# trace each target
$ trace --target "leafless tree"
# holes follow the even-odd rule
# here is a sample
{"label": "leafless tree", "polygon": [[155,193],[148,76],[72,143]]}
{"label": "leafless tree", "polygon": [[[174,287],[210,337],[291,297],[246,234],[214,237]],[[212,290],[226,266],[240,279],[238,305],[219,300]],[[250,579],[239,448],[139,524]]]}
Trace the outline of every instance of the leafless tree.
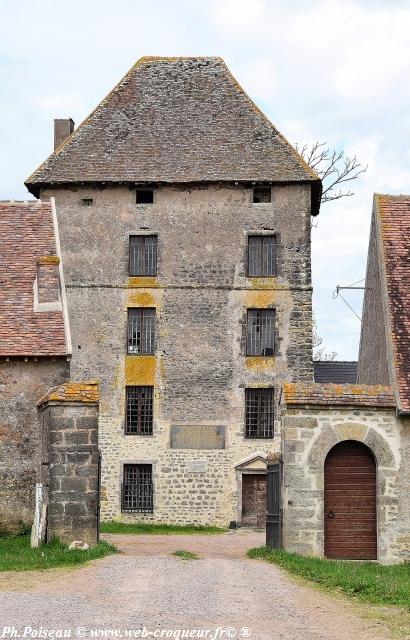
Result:
{"label": "leafless tree", "polygon": [[316,142],[311,145],[306,144],[301,147],[296,144],[296,149],[306,162],[318,175],[322,179],[323,189],[321,200],[322,203],[343,198],[353,196],[354,192],[341,186],[358,178],[359,176],[367,171],[368,166],[363,166],[357,159],[356,155],[350,158],[345,155],[343,150],[339,151],[333,150],[328,147],[326,142]]}
{"label": "leafless tree", "polygon": [[323,339],[318,335],[317,328],[317,324],[314,314],[313,317],[313,360],[318,361],[325,361],[330,362],[335,360],[337,353],[335,352],[327,352],[323,343]]}

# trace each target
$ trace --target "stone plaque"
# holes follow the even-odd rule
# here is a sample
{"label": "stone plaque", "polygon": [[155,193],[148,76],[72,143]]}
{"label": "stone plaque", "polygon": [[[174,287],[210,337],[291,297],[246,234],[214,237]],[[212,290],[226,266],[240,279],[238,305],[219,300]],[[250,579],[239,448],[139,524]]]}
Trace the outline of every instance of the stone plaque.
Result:
{"label": "stone plaque", "polygon": [[187,472],[196,473],[202,473],[207,471],[208,465],[208,461],[203,459],[199,459],[201,460],[188,460],[186,464],[186,468]]}
{"label": "stone plaque", "polygon": [[221,425],[171,425],[171,432],[170,447],[174,449],[225,449],[225,427]]}

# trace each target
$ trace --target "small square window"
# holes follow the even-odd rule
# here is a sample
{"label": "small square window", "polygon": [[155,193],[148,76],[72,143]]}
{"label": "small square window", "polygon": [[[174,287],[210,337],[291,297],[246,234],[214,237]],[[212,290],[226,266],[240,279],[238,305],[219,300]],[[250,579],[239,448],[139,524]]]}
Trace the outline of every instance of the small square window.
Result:
{"label": "small square window", "polygon": [[271,201],[271,187],[254,187],[253,190],[253,203],[270,203]]}
{"label": "small square window", "polygon": [[93,205],[93,198],[83,198],[81,201],[83,206],[87,206],[88,207]]}
{"label": "small square window", "polygon": [[153,189],[137,189],[136,192],[136,203],[139,204],[153,204]]}

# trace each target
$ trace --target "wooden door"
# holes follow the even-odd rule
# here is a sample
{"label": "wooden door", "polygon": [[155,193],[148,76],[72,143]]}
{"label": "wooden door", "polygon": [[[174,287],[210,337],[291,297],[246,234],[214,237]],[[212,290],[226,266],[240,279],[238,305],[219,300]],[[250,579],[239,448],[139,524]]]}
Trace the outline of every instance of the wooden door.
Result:
{"label": "wooden door", "polygon": [[241,522],[242,526],[255,527],[265,527],[266,519],[266,474],[243,474],[242,479],[242,517]]}
{"label": "wooden door", "polygon": [[326,458],[324,472],[324,518],[325,540],[325,556],[329,558],[354,559],[377,559],[376,483],[376,467],[373,455],[365,445],[354,441],[344,441],[333,447]]}

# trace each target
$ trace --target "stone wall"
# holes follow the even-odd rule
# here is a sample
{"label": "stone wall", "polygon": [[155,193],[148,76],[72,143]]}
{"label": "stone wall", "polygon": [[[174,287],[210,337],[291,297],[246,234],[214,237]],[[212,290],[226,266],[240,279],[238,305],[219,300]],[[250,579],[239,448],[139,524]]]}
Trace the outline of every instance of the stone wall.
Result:
{"label": "stone wall", "polygon": [[381,268],[382,270],[381,256],[377,244],[376,223],[374,215],[373,216],[370,233],[366,279],[366,286],[363,305],[363,313],[358,365],[357,382],[367,384],[390,384],[388,363],[385,308],[383,294]]}
{"label": "stone wall", "polygon": [[36,402],[49,388],[60,384],[69,378],[69,363],[66,358],[2,358],[0,364],[0,530],[15,530],[22,525],[31,526],[34,512],[34,488],[40,466],[41,442],[40,424],[38,420]]}
{"label": "stone wall", "polygon": [[343,440],[356,440],[365,443],[375,456],[377,468],[378,559],[383,562],[396,562],[410,558],[410,510],[408,497],[410,485],[410,422],[396,417],[394,409],[384,409],[306,406],[295,409],[287,408],[283,418],[282,432],[283,478],[283,539],[285,549],[303,554],[323,556],[324,542],[324,464],[327,454],[334,445]]}
{"label": "stone wall", "polygon": [[48,504],[47,517],[47,540],[57,537],[63,542],[70,543],[74,540],[82,540],[90,544],[96,544],[98,527],[98,404],[97,385],[93,383],[69,383],[42,398],[40,404],[43,438],[42,460],[43,482],[47,488],[46,499]]}
{"label": "stone wall", "polygon": [[[274,386],[278,390],[283,380],[312,380],[311,350],[310,185],[275,185],[271,204],[252,204],[252,190],[239,186],[205,186],[197,187],[161,187],[155,190],[153,205],[135,205],[135,191],[124,187],[100,189],[50,190],[41,194],[42,198],[56,197],[73,346],[72,370],[74,378],[96,377],[101,380],[100,439],[102,454],[102,517],[120,517],[120,481],[122,465],[128,461],[153,463],[155,486],[155,507],[153,516],[131,516],[166,521],[226,524],[237,512],[235,465],[252,453],[279,447],[276,441],[244,440],[244,386]],[[200,453],[199,457],[208,459],[208,470],[203,476],[186,475],[184,464],[193,458],[193,452],[169,450],[170,427],[174,424],[223,425],[227,431],[227,449]],[[275,307],[277,316],[275,358],[251,358],[245,356],[245,332],[246,308]],[[127,307],[156,307],[159,344],[155,356],[126,356],[126,329]],[[125,385],[155,385],[153,436],[124,436]],[[246,278],[247,233],[278,233],[278,274],[276,278]],[[128,235],[158,233],[158,278],[128,278]],[[84,198],[93,199],[93,206],[82,206]]]}

